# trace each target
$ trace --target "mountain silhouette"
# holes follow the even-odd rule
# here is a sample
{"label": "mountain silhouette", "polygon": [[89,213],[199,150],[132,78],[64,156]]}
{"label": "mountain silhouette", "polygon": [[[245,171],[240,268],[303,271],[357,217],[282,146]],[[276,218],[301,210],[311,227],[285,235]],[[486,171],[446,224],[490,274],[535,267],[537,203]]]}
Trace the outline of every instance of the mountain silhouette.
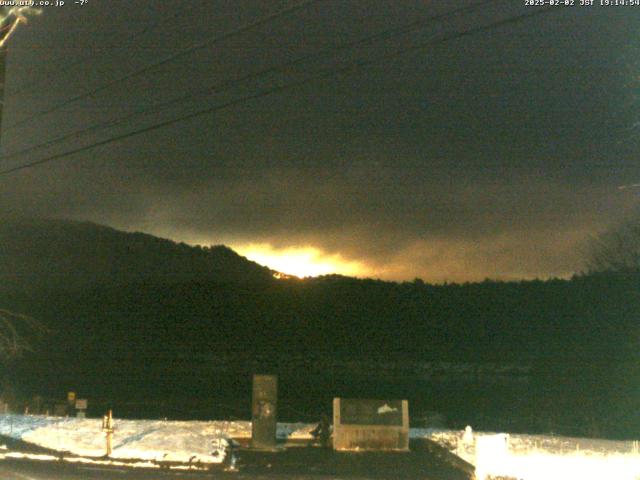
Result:
{"label": "mountain silhouette", "polygon": [[227,247],[222,245],[209,247],[192,246],[142,233],[129,233],[88,222],[40,219],[0,220],[0,289],[15,289],[21,291],[46,290],[79,290],[99,286],[103,287],[137,283],[159,283],[168,284],[192,281],[210,281],[220,283],[255,283],[273,281],[273,271],[248,260]]}

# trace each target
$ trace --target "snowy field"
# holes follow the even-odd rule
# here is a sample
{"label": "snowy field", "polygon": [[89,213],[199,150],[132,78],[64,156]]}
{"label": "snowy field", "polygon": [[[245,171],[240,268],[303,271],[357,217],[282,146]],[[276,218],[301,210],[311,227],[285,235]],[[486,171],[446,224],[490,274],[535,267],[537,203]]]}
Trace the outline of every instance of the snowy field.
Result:
{"label": "snowy field", "polygon": [[[614,441],[533,435],[475,432],[469,428],[465,431],[422,429],[411,429],[409,437],[433,440],[476,467],[477,479],[482,480],[492,477],[506,477],[525,480],[565,480],[569,478],[584,480],[640,480],[640,455],[638,442]],[[227,442],[231,439],[250,439],[252,424],[248,421],[187,421],[123,420],[115,419],[112,462],[136,459],[139,466],[157,466],[159,462],[180,462],[184,464],[219,464],[225,460]],[[50,449],[83,457],[104,457],[106,443],[101,419],[85,419],[22,415],[0,415],[0,434]],[[277,435],[281,439],[311,440],[310,432],[316,424],[292,423],[278,423]],[[15,455],[0,448],[0,458]]]}
{"label": "snowy field", "polygon": [[459,431],[412,429],[411,434],[413,438],[430,438],[476,467],[476,476],[478,480],[490,478],[505,477],[526,480],[563,480],[575,478],[581,480],[640,480],[640,455],[638,441],[614,441],[595,439],[479,432],[473,432],[468,427],[467,431]]}
{"label": "snowy field", "polygon": [[[211,463],[220,463],[224,460],[226,443],[231,438],[251,438],[251,422],[245,421],[164,421],[146,420],[115,420],[115,431],[113,439],[112,459],[135,459],[158,462]],[[102,420],[23,415],[0,415],[0,434],[50,449],[85,457],[100,457],[105,455],[106,438],[102,428]],[[311,439],[309,431],[315,428],[315,424],[302,424],[280,423],[276,434],[281,438]]]}

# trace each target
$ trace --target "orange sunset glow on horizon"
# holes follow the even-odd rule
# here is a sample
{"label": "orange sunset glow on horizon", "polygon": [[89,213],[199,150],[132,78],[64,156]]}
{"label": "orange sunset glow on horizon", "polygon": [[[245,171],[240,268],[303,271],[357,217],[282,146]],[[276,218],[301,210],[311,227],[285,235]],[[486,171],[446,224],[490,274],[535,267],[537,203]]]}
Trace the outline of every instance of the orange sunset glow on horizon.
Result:
{"label": "orange sunset glow on horizon", "polygon": [[362,276],[365,272],[365,268],[360,262],[350,261],[337,254],[328,254],[313,246],[295,247],[289,247],[278,249],[267,243],[242,245],[233,247],[238,253],[257,263],[287,275],[295,276],[301,278],[333,274],[338,274],[352,276]]}

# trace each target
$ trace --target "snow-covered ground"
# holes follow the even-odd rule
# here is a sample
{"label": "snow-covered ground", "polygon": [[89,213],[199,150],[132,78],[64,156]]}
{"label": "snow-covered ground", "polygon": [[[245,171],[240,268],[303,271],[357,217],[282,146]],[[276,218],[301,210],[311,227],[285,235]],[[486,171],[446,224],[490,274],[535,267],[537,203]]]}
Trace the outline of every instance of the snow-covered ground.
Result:
{"label": "snow-covered ground", "polygon": [[[226,441],[231,438],[251,438],[251,422],[245,421],[167,421],[145,420],[115,420],[112,459],[136,459],[161,462],[220,463],[224,460]],[[102,429],[102,420],[23,415],[0,415],[0,434],[50,449],[87,457],[100,457],[106,454],[106,437]],[[316,426],[312,424],[304,424],[280,423],[278,427],[277,436],[283,438],[311,439],[309,432]]]}
{"label": "snow-covered ground", "polygon": [[506,477],[525,480],[565,480],[571,478],[583,480],[640,480],[640,456],[638,441],[615,441],[595,439],[480,432],[473,432],[468,427],[467,431],[412,429],[411,434],[413,438],[428,438],[435,441],[476,467],[476,477],[480,480],[491,477]]}
{"label": "snow-covered ground", "polygon": [[[410,429],[410,438],[426,438],[436,442],[475,466],[478,480],[501,476],[525,480],[548,480],[574,478],[582,480],[640,480],[640,447],[638,442],[629,442],[532,435],[474,432],[469,428],[465,431],[425,429]],[[179,421],[123,420],[115,419],[112,462],[135,459],[139,466],[157,466],[159,462],[181,462],[185,464],[220,464],[225,459],[227,442],[231,439],[248,439],[251,435],[251,423],[247,421]],[[23,415],[0,415],[0,434],[47,448],[84,457],[104,457],[106,441],[101,419],[84,419]],[[294,423],[278,423],[277,436],[282,439],[311,439],[311,431],[316,424]],[[17,454],[3,450],[0,445],[0,459]],[[82,459],[68,458],[72,461],[86,461]]]}

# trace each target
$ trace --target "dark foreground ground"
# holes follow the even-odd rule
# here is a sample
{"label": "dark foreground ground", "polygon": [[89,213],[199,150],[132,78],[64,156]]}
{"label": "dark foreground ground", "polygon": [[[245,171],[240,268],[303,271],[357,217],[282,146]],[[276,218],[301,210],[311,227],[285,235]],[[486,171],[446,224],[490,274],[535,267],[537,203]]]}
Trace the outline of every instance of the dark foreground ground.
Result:
{"label": "dark foreground ground", "polygon": [[84,466],[77,467],[66,464],[45,465],[41,462],[13,461],[2,461],[0,465],[0,477],[4,480],[102,480],[121,479],[125,480],[184,479],[211,479],[230,480],[234,479],[243,480],[247,479],[260,480],[274,479],[303,480],[336,480],[346,477],[288,474],[232,473],[220,472],[201,474],[185,472],[181,473],[154,471],[127,470],[122,468],[114,469]]}
{"label": "dark foreground ground", "polygon": [[[375,479],[400,480],[405,479],[438,480],[467,480],[471,478],[469,466],[451,456],[447,452],[433,444],[420,441],[412,443],[411,451],[407,453],[393,452],[388,453],[376,452],[346,453],[313,447],[292,447],[279,452],[258,452],[241,449],[239,453],[239,472],[226,472],[220,469],[203,472],[173,471],[158,469],[136,469],[76,464],[63,461],[53,461],[49,462],[19,459],[0,460],[0,479],[5,480],[67,480],[138,479],[142,480],[161,479],[256,479],[320,480]],[[53,453],[19,442],[4,442],[11,451],[20,451],[34,453]]]}

